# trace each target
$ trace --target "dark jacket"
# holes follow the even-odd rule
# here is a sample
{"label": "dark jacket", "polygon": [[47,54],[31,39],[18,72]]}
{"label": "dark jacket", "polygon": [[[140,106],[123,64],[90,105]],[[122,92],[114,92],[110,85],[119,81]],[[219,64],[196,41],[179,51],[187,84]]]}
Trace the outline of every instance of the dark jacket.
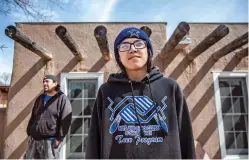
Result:
{"label": "dark jacket", "polygon": [[27,127],[27,134],[35,139],[41,139],[53,137],[56,137],[56,139],[62,141],[68,132],[69,129],[71,124],[72,116],[72,110],[70,102],[67,97],[63,92],[59,91],[58,90],[57,94],[50,98],[44,106],[44,98],[45,94],[41,94],[36,100],[33,108],[30,120]]}
{"label": "dark jacket", "polygon": [[178,84],[175,80],[163,77],[158,68],[154,68],[149,75],[147,75],[142,81],[130,81],[127,77],[122,74],[111,74],[107,82],[100,87],[95,104],[92,115],[88,138],[88,144],[86,150],[86,158],[96,158],[107,159],[111,158],[134,159],[138,158],[147,159],[181,159],[185,158],[190,159],[195,159],[195,150],[190,117],[187,104],[182,91]]}

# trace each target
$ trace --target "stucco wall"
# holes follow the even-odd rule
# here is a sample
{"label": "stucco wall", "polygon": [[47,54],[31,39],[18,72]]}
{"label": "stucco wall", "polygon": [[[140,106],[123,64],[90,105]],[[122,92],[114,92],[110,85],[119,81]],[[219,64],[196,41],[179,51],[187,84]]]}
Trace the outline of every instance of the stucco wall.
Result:
{"label": "stucco wall", "polygon": [[[211,59],[211,55],[216,51],[235,39],[247,32],[247,25],[235,24],[225,24],[229,29],[229,34],[214,45],[204,52],[191,63],[179,77],[177,80],[181,85],[182,87],[188,103],[192,121],[195,139],[202,145],[210,158],[220,158],[219,142],[219,138],[217,125],[216,110],[214,93],[213,78],[212,71],[231,71],[248,70],[248,57],[243,59],[239,59],[235,56],[235,52],[241,49],[241,48],[221,58],[215,63],[213,59]],[[211,24],[191,24],[190,26],[191,30],[189,36],[193,42],[190,46],[190,50],[194,48],[203,39],[215,29],[219,25]],[[170,63],[173,64],[178,64],[176,68],[172,65],[166,69],[165,73],[171,77],[176,79],[179,71],[181,71],[179,63],[184,56],[178,55],[175,60]],[[172,71],[171,67],[175,69]],[[244,49],[246,46],[243,46]]]}
{"label": "stucco wall", "polygon": [[4,124],[5,120],[5,114],[6,108],[0,108],[0,132],[1,130],[0,137],[0,159],[3,158],[3,154],[4,140],[4,135],[3,137],[4,133],[3,135],[4,131],[4,127],[5,123]]}
{"label": "stucco wall", "polygon": [[[115,72],[118,70],[114,58],[106,63],[103,59],[93,33],[96,26],[101,25],[105,25],[108,31],[108,38],[111,52],[113,53],[113,46],[114,40],[120,30],[129,26],[135,26],[139,27],[146,25],[152,29],[152,33],[151,37],[155,53],[153,63],[158,66],[165,75],[177,79],[184,90],[189,107],[193,124],[194,137],[204,148],[210,158],[220,158],[219,143],[214,97],[214,93],[212,75],[211,70],[247,70],[248,57],[241,60],[234,57],[234,52],[222,58],[216,63],[211,59],[209,59],[211,54],[247,31],[247,24],[227,24],[231,32],[220,41],[198,57],[186,68],[187,60],[182,61],[188,52],[183,52],[176,55],[172,55],[165,60],[161,60],[158,56],[166,41],[166,26],[162,23],[101,23],[67,23],[63,24],[68,30],[71,35],[78,45],[82,53],[87,56],[86,60],[79,62],[74,58],[72,54],[55,33],[55,28],[62,24],[56,23],[47,23],[43,24],[35,23],[32,24],[18,24],[17,28],[21,30],[42,46],[53,53],[53,61],[46,63],[38,56],[15,42],[15,49],[12,81],[9,96],[9,104],[7,112],[6,126],[4,138],[5,139],[4,158],[20,158],[26,149],[27,141],[25,130],[30,116],[30,112],[35,99],[42,91],[42,79],[45,73],[53,73],[58,75],[62,72],[96,72],[101,71],[105,72],[105,80],[111,72]],[[190,24],[190,31],[189,36],[193,41],[190,45],[190,50],[194,48],[197,44],[216,28],[219,24]]]}

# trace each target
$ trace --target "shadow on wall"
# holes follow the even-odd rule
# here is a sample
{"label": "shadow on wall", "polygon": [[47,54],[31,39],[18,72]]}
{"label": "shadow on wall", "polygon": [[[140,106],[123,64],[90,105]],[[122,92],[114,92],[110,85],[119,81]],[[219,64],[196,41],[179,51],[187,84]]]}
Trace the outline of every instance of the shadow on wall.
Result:
{"label": "shadow on wall", "polygon": [[7,159],[18,159],[22,158],[25,152],[26,152],[28,142],[28,138],[27,136],[23,142],[22,140],[22,143],[12,152],[10,156],[9,155]]}
{"label": "shadow on wall", "polygon": [[39,61],[38,61],[31,67],[30,68],[16,83],[12,86],[11,86],[8,97],[8,101],[11,101],[14,96],[30,81],[35,74],[39,72],[39,70],[41,70],[45,65],[45,63],[43,59],[41,59],[43,58],[39,59]]}
{"label": "shadow on wall", "polygon": [[[35,74],[39,72],[39,70],[43,68],[45,64],[44,60],[41,58],[16,82],[10,89],[8,99],[9,97],[8,101],[11,101],[14,96],[30,81]],[[11,133],[15,130],[17,126],[19,126],[22,122],[30,113],[32,109],[35,99],[33,99],[15,118],[12,122],[10,122],[5,128],[4,137],[5,141]],[[40,93],[42,92],[41,90]]]}
{"label": "shadow on wall", "polygon": [[[184,90],[185,94],[186,92],[186,97],[188,97],[194,89],[209,71],[214,63],[211,59],[209,59],[198,72],[189,83]],[[203,95],[191,112],[190,111],[192,121],[194,121],[203,109],[203,106],[206,106],[209,101],[213,96],[214,94],[214,89],[212,84]],[[22,121],[28,116],[32,109],[35,99],[33,99],[21,113],[6,127],[5,136],[5,140],[9,136]],[[201,156],[203,151],[202,151],[198,149],[198,145],[203,146],[204,146],[213,133],[217,127],[217,120],[215,115],[213,118],[197,139],[199,143],[197,146],[197,150],[200,151],[199,156]],[[26,151],[27,139],[25,139],[11,154],[8,158],[20,158],[24,153]],[[232,70],[240,63],[241,59],[240,59],[235,56],[234,56],[230,62],[227,65],[224,70],[228,70],[230,71]],[[64,72],[68,72],[70,71],[77,65],[78,61],[77,59],[73,59],[58,73]],[[31,73],[27,73],[24,75],[33,75],[32,73],[38,72],[37,67],[33,67],[35,68],[29,70]],[[218,150],[214,157],[210,157],[213,158],[220,158],[220,150]],[[104,65],[103,61],[101,60],[97,61],[102,65]],[[17,84],[21,84],[21,82],[17,82]],[[22,77],[20,80],[24,81]]]}
{"label": "shadow on wall", "polygon": [[101,70],[101,68],[109,61],[107,61],[101,56],[99,60],[90,68],[88,72],[99,72],[97,71]]}
{"label": "shadow on wall", "polygon": [[[215,62],[209,59],[198,72],[192,79],[187,86],[183,90],[186,97],[188,97],[197,86],[204,77],[210,70],[212,66]],[[206,91],[202,96],[200,99],[193,108],[190,113],[191,119],[193,123],[204,108],[214,95],[214,88],[213,83]],[[197,138],[196,140],[203,146],[205,145],[211,136],[217,128],[217,119],[216,114],[210,121],[206,127]],[[234,56],[230,61],[225,67],[222,71],[231,71],[240,63],[241,59],[235,56]],[[220,148],[214,155],[214,156],[209,158],[219,159],[221,157],[220,152]]]}
{"label": "shadow on wall", "polygon": [[[16,84],[11,87],[9,95],[9,101],[28,83],[30,79],[44,67],[45,63],[43,59],[40,59],[37,63],[32,66],[16,83]],[[198,85],[216,62],[210,57],[198,72],[191,80],[188,85],[184,89],[184,93],[187,98],[193,91]],[[13,121],[6,126],[5,131],[4,139],[6,140],[9,136],[23,121],[30,113],[32,109],[35,99],[33,99],[16,117]],[[214,89],[212,84],[202,96],[190,113],[192,121],[193,122],[201,112],[203,109],[214,95]],[[204,146],[213,133],[217,127],[217,119],[215,115],[213,118],[202,132],[197,139],[197,146]],[[191,62],[185,57],[174,70],[169,77],[173,78],[177,80]],[[178,54],[170,54],[168,58],[162,61],[158,56],[154,58],[153,63],[159,66],[161,71],[165,70],[175,58]],[[27,138],[16,148],[15,148],[8,158],[14,158],[16,159],[21,157],[24,153],[26,149],[27,142]],[[65,72],[69,72],[79,63],[78,59],[75,57],[70,60],[68,64],[59,72],[57,76],[59,77],[60,73]],[[90,68],[89,72],[96,72],[100,70],[107,62],[102,57]],[[242,60],[234,56],[224,69],[229,71],[233,70],[240,62]],[[217,150],[217,152],[214,156],[209,158],[220,158],[220,150]],[[42,91],[39,92],[42,93]]]}
{"label": "shadow on wall", "polygon": [[[217,61],[216,59],[215,61],[211,55],[209,58],[190,81],[186,86],[183,91],[186,98],[190,97],[189,96],[198,85],[203,79],[210,71],[210,70]],[[202,96],[195,106],[193,108],[190,113],[191,119],[193,123],[195,119],[196,119],[203,109],[211,99],[214,95],[214,88],[213,83],[212,85],[208,87],[206,91]],[[202,132],[197,139],[201,146],[204,146],[217,128],[217,121],[216,114]],[[186,69],[192,63],[191,59],[190,61],[186,55],[183,59],[177,66],[169,76],[169,77],[174,79],[177,80]],[[169,54],[167,58],[164,60],[160,59],[156,57],[153,62],[153,64],[157,62],[160,66],[160,70],[163,71],[167,68],[177,55],[178,54]],[[226,71],[232,71],[241,61],[244,57],[238,58],[237,56],[233,56],[233,57],[225,67],[223,70]],[[212,158],[220,158],[220,150],[218,150],[211,159]]]}
{"label": "shadow on wall", "polygon": [[[9,101],[15,96],[15,94],[19,92],[29,81],[34,75],[40,71],[45,64],[44,60],[42,59],[40,59],[37,63],[32,66],[20,79],[14,86],[10,88]],[[30,114],[34,104],[36,98],[32,99],[29,104],[17,115],[13,121],[8,124],[5,128],[4,140],[6,140],[13,131],[22,123],[24,119],[26,119],[29,114]],[[26,143],[27,139],[26,139],[16,148],[15,148],[8,158],[12,158],[16,159],[21,158],[21,157],[24,153],[26,149],[27,145]],[[75,59],[72,59],[65,67],[62,71],[66,72],[70,71],[77,65],[78,61],[75,61]],[[37,95],[36,97],[43,92],[44,91],[40,91]],[[42,84],[42,79],[41,82]]]}
{"label": "shadow on wall", "polygon": [[[34,75],[40,71],[45,64],[44,60],[40,59],[37,63],[32,66],[16,83],[12,88],[11,86],[9,97],[9,101],[25,86]],[[34,99],[30,101],[30,103],[18,114],[13,121],[8,124],[5,128],[3,143],[2,143],[4,146],[4,142],[9,136],[23,121],[31,112],[35,101],[39,94],[40,94],[44,91],[41,90]],[[19,159],[23,155],[26,150],[27,146],[27,138],[16,148],[15,148],[13,152],[7,157],[10,158]],[[57,76],[59,77],[60,73],[65,72],[69,72],[79,63],[78,59],[74,56],[69,62],[59,73]],[[97,69],[92,67],[91,71],[97,71],[103,65],[105,65],[105,60],[100,59],[97,63],[92,66],[98,67],[97,68]],[[0,147],[2,150],[5,147]],[[1,146],[1,142],[0,140],[0,144]],[[1,152],[1,150],[0,149],[0,154]]]}
{"label": "shadow on wall", "polygon": [[194,144],[195,144],[196,158],[197,159],[211,159],[209,157],[199,142],[195,140]]}
{"label": "shadow on wall", "polygon": [[168,55],[169,56],[165,59],[161,59],[159,55],[159,54],[153,59],[152,64],[157,66],[159,67],[161,72],[164,72],[170,64],[177,56],[179,52],[184,52],[184,50],[178,49],[177,49],[173,51]]}
{"label": "shadow on wall", "polygon": [[[9,125],[5,127],[4,137],[5,141],[9,136],[16,128],[16,127],[20,125],[25,118],[30,114],[33,107],[33,105],[35,101],[38,96],[37,94],[37,97],[32,100],[31,101],[21,112],[17,115],[13,121],[8,124]],[[41,90],[39,94],[43,93],[42,92]]]}

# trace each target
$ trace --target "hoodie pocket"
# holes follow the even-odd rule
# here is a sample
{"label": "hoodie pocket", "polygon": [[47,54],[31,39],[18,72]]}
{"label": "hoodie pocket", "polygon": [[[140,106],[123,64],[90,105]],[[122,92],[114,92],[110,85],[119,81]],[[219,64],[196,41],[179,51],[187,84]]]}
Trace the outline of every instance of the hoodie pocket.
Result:
{"label": "hoodie pocket", "polygon": [[46,121],[47,126],[48,130],[54,130],[56,128],[56,124]]}
{"label": "hoodie pocket", "polygon": [[51,122],[47,120],[41,120],[38,126],[37,127],[38,132],[42,135],[44,136],[48,136],[52,135],[55,131],[56,125]]}
{"label": "hoodie pocket", "polygon": [[48,114],[44,114],[40,120],[38,126],[37,125],[37,130],[41,135],[46,136],[51,136],[55,134],[56,132],[56,122],[53,116],[52,115],[47,113]]}

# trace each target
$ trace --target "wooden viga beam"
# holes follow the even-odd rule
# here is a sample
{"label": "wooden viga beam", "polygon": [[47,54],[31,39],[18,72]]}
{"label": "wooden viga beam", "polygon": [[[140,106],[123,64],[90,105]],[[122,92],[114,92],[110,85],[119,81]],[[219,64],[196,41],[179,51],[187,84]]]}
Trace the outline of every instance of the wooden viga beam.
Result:
{"label": "wooden viga beam", "polygon": [[239,37],[234,40],[225,46],[223,47],[219,50],[214,53],[212,54],[214,55],[212,55],[215,60],[217,60],[222,57],[242,46],[248,43],[248,32]]}
{"label": "wooden viga beam", "polygon": [[249,47],[245,48],[237,52],[236,55],[238,58],[243,58],[247,56],[248,56],[248,48]]}
{"label": "wooden viga beam", "polygon": [[179,23],[177,27],[173,33],[168,41],[167,41],[160,54],[159,53],[160,58],[164,59],[167,58],[171,51],[175,50],[174,49],[177,45],[189,31],[190,29],[189,24],[185,22],[180,22],[182,23]]}
{"label": "wooden viga beam", "polygon": [[85,59],[85,58],[81,52],[80,51],[78,46],[72,38],[67,30],[64,26],[58,26],[55,30],[56,33],[63,42],[69,49],[78,60],[82,60]]}
{"label": "wooden viga beam", "polygon": [[229,28],[224,25],[219,25],[216,29],[203,40],[192,50],[190,52],[187,57],[188,57],[188,59],[192,61],[192,60],[198,56],[210,47],[216,43],[224,37],[229,33]]}
{"label": "wooden viga beam", "polygon": [[142,26],[140,29],[144,31],[148,36],[149,38],[152,33],[152,30],[147,26]]}
{"label": "wooden viga beam", "polygon": [[43,47],[38,44],[30,38],[25,34],[17,29],[15,26],[9,25],[11,26],[6,27],[5,32],[6,36],[7,36],[20,44],[26,48],[30,50],[46,60],[51,60],[53,58],[52,54]]}
{"label": "wooden viga beam", "polygon": [[97,41],[99,47],[104,59],[107,61],[109,61],[111,58],[109,47],[107,36],[107,31],[106,27],[102,26],[104,25],[101,25],[97,26],[94,30],[94,35]]}

